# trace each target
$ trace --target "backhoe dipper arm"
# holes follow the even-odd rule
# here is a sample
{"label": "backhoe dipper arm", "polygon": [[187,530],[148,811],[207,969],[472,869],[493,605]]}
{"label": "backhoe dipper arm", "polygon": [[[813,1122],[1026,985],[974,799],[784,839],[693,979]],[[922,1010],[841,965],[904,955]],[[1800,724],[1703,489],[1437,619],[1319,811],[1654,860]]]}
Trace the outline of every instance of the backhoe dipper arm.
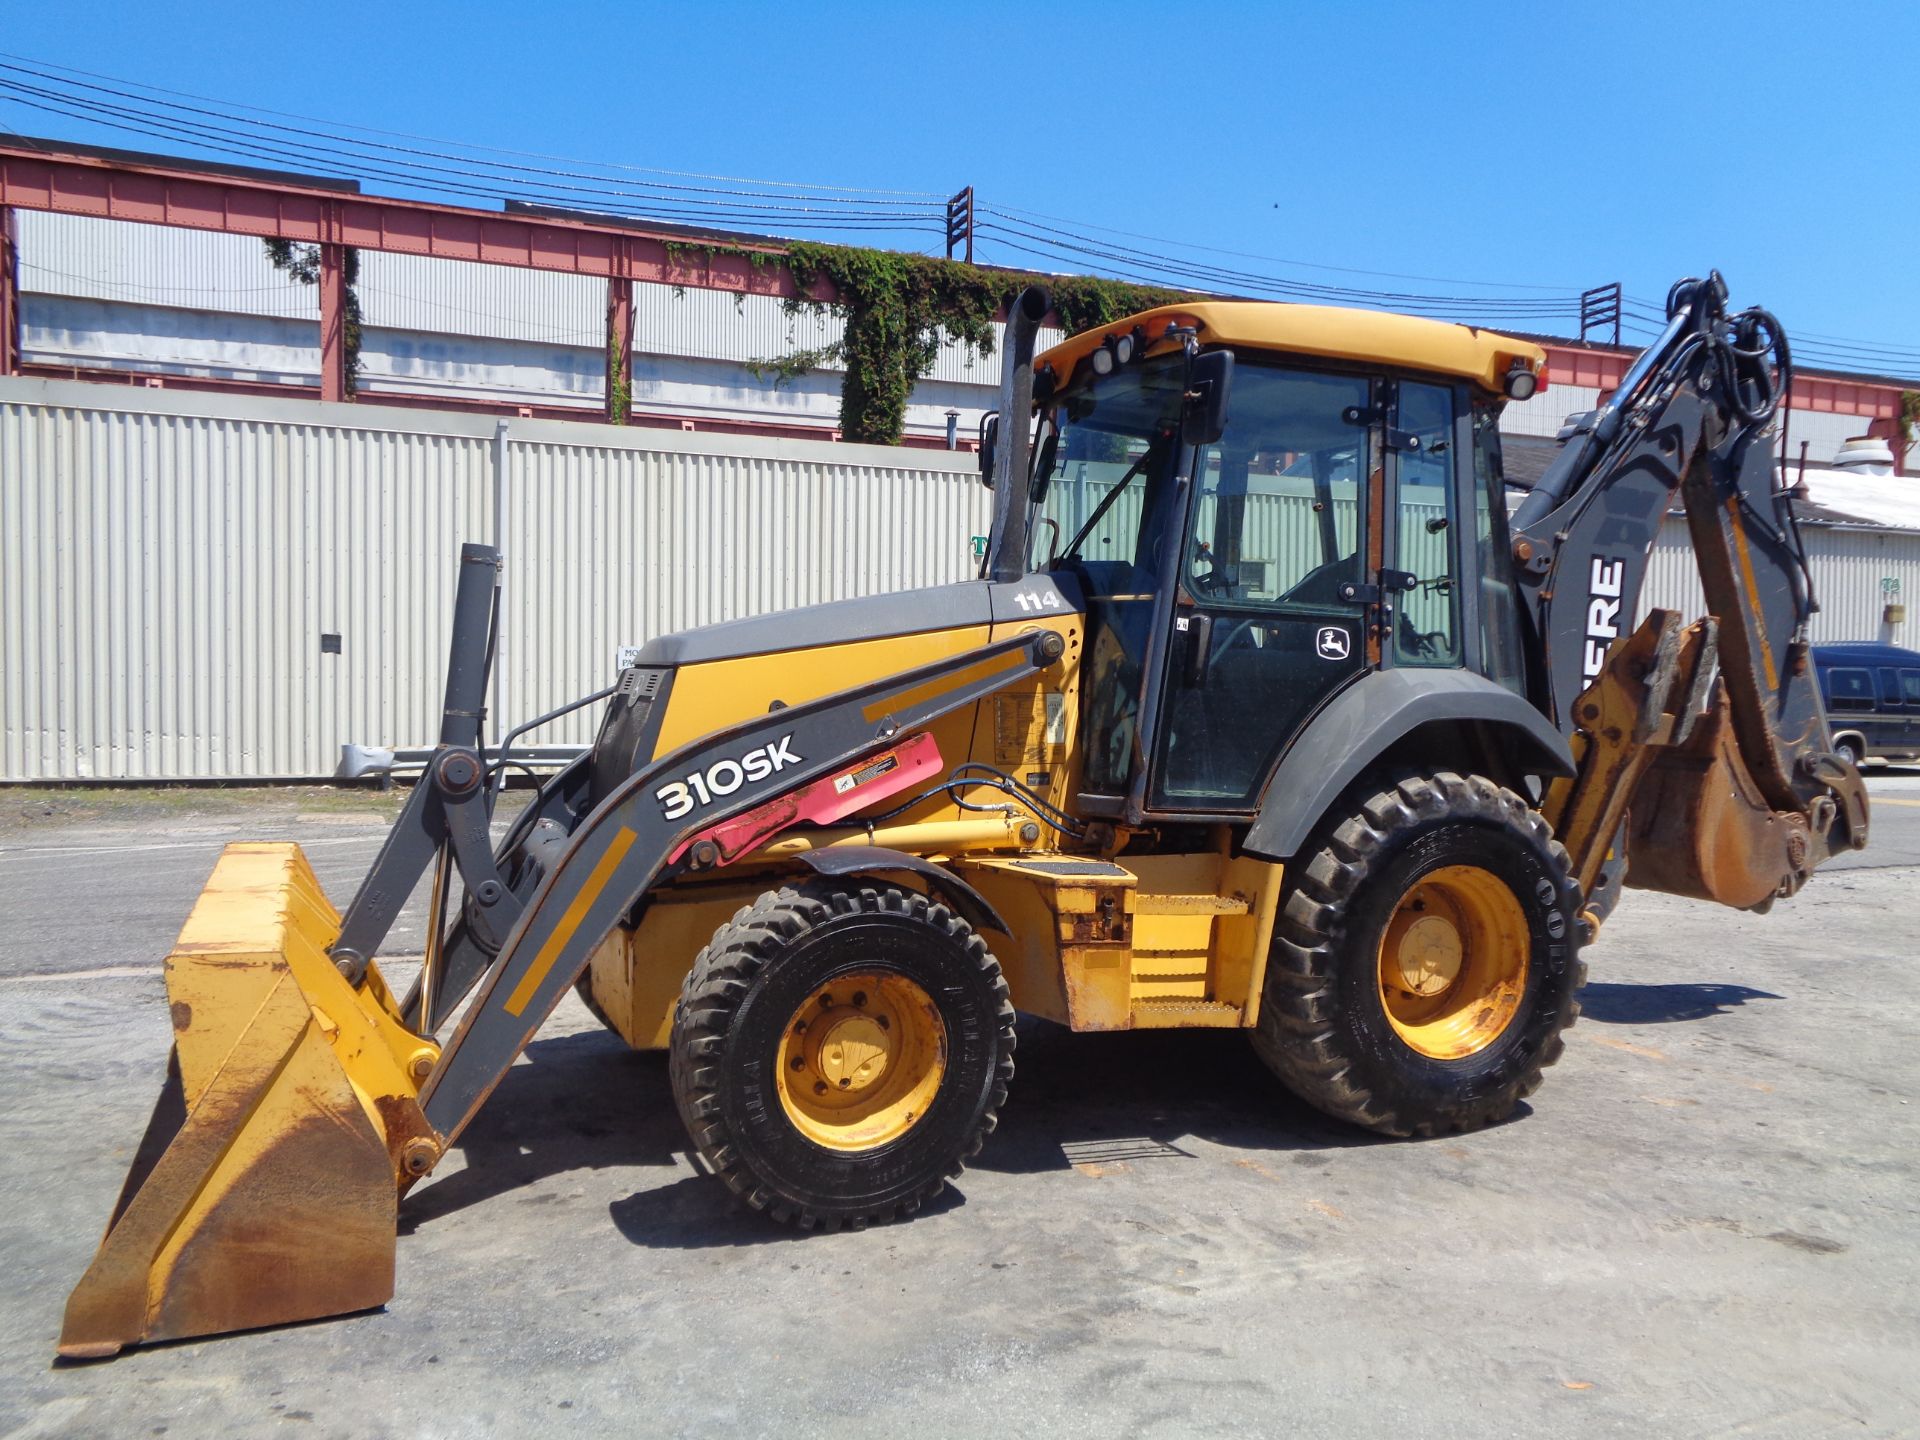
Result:
{"label": "backhoe dipper arm", "polygon": [[[1514,516],[1515,560],[1539,658],[1538,699],[1581,756],[1581,775],[1550,794],[1547,808],[1589,893],[1631,812],[1630,883],[1756,908],[1794,890],[1829,853],[1865,844],[1867,806],[1858,775],[1833,752],[1808,653],[1808,621],[1814,608],[1790,496],[1774,482],[1773,420],[1791,382],[1790,353],[1778,321],[1758,308],[1728,316],[1724,281],[1716,273],[1672,287],[1666,328],[1597,411],[1570,420],[1562,451]],[[1685,509],[1708,614],[1682,636],[1676,617],[1656,610],[1630,644],[1614,645],[1632,625],[1652,545],[1676,496]]]}
{"label": "backhoe dipper arm", "polygon": [[[611,930],[663,877],[713,862],[698,840],[717,826],[868,759],[935,719],[1055,664],[1065,649],[1056,631],[1024,633],[878,682],[777,711],[702,738],[635,773],[578,825],[561,856],[529,899],[459,1026],[421,1090],[419,1101],[437,1140],[415,1140],[403,1159],[410,1175],[424,1174],[459,1134]],[[727,798],[702,806],[695,797],[721,795]]]}

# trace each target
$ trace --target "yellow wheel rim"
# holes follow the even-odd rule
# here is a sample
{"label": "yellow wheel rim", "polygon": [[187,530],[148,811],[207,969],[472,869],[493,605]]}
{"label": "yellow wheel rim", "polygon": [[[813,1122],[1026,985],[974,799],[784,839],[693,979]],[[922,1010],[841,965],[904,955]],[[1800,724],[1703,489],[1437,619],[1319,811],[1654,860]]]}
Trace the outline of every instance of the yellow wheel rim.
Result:
{"label": "yellow wheel rim", "polygon": [[942,1082],[947,1062],[947,1031],[932,998],[915,982],[892,972],[874,971],[842,974],[814,994],[790,1017],[779,1049],[777,1090],[786,1117],[804,1136],[825,1147],[842,1151],[865,1151],[903,1137],[928,1111]]}
{"label": "yellow wheel rim", "polygon": [[1525,991],[1531,938],[1520,902],[1505,883],[1490,872],[1470,864],[1439,868],[1419,878],[1401,897],[1383,935],[1378,954],[1378,980],[1385,1013],[1395,1033],[1416,1052],[1435,1059],[1450,1060],[1474,1055],[1494,1043],[1513,1022]]}

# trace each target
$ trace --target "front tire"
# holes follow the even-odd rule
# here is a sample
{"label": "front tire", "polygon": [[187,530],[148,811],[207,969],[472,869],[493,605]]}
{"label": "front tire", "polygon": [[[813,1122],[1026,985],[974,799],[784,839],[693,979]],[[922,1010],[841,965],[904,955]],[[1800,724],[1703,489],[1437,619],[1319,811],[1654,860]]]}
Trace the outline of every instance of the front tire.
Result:
{"label": "front tire", "polygon": [[717,931],[688,974],[672,1027],[669,1072],[678,1108],[696,1147],[716,1174],[751,1207],[806,1228],[856,1226],[914,1212],[958,1175],[994,1128],[1013,1070],[1014,1012],[997,962],[967,922],[915,891],[875,883],[852,888],[811,882],[766,893]]}
{"label": "front tire", "polygon": [[1580,897],[1564,851],[1541,816],[1519,796],[1483,777],[1441,772],[1409,776],[1383,785],[1321,831],[1286,877],[1254,1043],[1262,1058],[1296,1094],[1330,1115],[1382,1133],[1407,1136],[1471,1130],[1505,1119],[1563,1051],[1562,1033],[1579,1013],[1574,996],[1586,973],[1578,958]]}

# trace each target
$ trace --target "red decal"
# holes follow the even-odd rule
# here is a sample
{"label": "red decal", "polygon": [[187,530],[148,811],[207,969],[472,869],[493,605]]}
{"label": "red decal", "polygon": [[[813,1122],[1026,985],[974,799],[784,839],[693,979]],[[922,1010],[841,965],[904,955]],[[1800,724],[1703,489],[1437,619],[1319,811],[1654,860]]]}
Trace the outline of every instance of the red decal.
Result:
{"label": "red decal", "polygon": [[933,736],[921,732],[896,745],[863,758],[839,771],[695,834],[672,852],[668,863],[677,862],[693,845],[705,839],[713,842],[719,851],[718,865],[727,865],[764,844],[768,839],[798,824],[829,825],[941,773],[944,766]]}

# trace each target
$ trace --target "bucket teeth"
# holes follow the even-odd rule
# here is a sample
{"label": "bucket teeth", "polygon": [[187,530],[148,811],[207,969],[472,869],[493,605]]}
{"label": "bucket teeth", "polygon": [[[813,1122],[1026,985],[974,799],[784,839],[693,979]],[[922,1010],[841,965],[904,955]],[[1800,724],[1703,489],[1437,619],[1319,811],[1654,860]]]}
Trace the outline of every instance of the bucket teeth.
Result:
{"label": "bucket teeth", "polygon": [[168,1077],[98,1255],[69,1300],[60,1346],[63,1356],[98,1357],[140,1341],[213,1334],[379,1307],[392,1296],[400,1154],[432,1133],[419,1113],[410,1069],[424,1042],[403,1029],[377,970],[357,990],[335,971],[325,952],[340,922],[296,845],[229,845],[165,966],[175,1041]]}

